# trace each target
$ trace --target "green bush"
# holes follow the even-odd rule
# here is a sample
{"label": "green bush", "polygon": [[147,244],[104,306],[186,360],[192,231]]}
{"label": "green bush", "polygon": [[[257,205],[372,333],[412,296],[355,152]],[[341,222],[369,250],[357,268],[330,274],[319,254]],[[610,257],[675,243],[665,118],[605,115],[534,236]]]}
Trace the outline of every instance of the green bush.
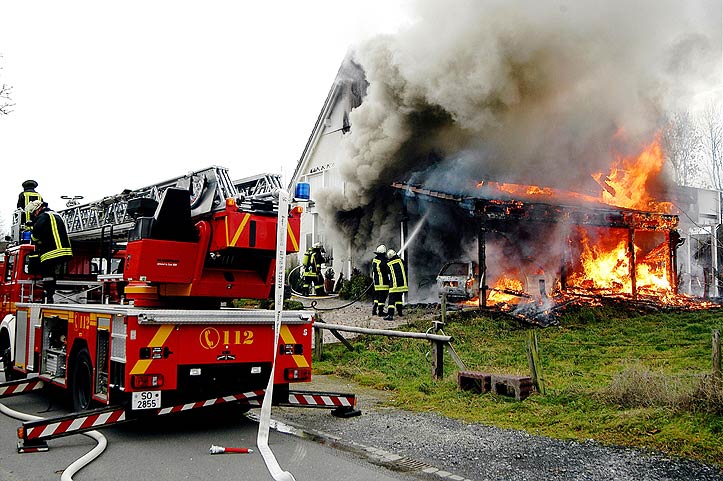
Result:
{"label": "green bush", "polygon": [[353,269],[350,279],[344,282],[339,295],[342,299],[354,299],[361,298],[358,300],[365,300],[369,299],[369,288],[372,283],[372,279],[357,269]]}

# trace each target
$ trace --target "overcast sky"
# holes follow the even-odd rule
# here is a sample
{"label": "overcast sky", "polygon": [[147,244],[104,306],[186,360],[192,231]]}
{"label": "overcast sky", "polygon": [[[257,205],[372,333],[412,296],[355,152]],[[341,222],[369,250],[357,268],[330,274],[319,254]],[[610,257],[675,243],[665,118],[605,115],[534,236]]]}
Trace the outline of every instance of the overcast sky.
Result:
{"label": "overcast sky", "polygon": [[24,179],[36,179],[39,191],[55,210],[65,207],[60,195],[83,195],[89,202],[124,190],[142,187],[212,165],[228,166],[233,179],[265,172],[283,173],[287,179],[293,172],[347,49],[376,33],[392,32],[408,21],[408,1],[372,0],[351,3],[328,0],[255,2],[225,1],[137,1],[115,2],[79,1],[40,1],[28,2],[0,0],[0,82],[13,86],[14,112],[0,118],[0,214],[5,230],[9,229],[13,210]]}

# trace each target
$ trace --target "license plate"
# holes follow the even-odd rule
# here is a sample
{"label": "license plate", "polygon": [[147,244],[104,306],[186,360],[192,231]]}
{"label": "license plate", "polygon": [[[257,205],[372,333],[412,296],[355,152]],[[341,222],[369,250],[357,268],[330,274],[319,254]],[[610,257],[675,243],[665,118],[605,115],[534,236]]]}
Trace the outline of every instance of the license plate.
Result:
{"label": "license plate", "polygon": [[142,391],[138,392],[132,392],[132,410],[155,409],[161,408],[161,391]]}

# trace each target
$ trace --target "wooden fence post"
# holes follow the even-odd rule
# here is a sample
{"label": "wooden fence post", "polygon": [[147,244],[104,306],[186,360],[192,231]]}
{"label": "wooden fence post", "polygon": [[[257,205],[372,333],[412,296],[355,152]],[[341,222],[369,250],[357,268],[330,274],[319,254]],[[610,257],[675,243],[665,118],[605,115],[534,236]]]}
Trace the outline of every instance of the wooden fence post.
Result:
{"label": "wooden fence post", "polygon": [[[435,340],[431,340],[432,374],[432,378],[436,380],[444,378],[444,350],[445,344],[443,341]],[[434,322],[433,325],[434,333],[438,334],[440,329],[445,324],[442,322]],[[442,307],[444,311],[447,302],[443,302]],[[446,299],[443,295],[443,301]],[[443,313],[442,319],[444,319],[444,315]]]}
{"label": "wooden fence post", "polygon": [[314,324],[314,360],[319,361],[322,359],[323,347],[323,332],[321,328]]}
{"label": "wooden fence post", "polygon": [[432,360],[432,378],[436,380],[444,378],[443,358],[444,350],[444,342],[432,340],[432,348],[431,352]]}
{"label": "wooden fence post", "polygon": [[721,370],[721,347],[720,330],[713,330],[712,341],[712,375],[713,385],[715,390],[720,390],[723,376]]}
{"label": "wooden fence post", "polygon": [[[436,380],[444,378],[444,368],[443,364],[444,360],[444,353],[445,343],[441,341],[431,340],[431,358],[432,378]],[[446,318],[446,310],[447,304],[446,293],[443,293],[441,300],[441,321],[433,323],[435,334],[439,333],[439,330],[444,326]]]}
{"label": "wooden fence post", "polygon": [[543,376],[541,363],[539,355],[539,347],[536,332],[535,330],[528,330],[527,350],[528,362],[530,367],[532,380],[535,387],[540,394],[544,395],[545,393],[544,377]]}

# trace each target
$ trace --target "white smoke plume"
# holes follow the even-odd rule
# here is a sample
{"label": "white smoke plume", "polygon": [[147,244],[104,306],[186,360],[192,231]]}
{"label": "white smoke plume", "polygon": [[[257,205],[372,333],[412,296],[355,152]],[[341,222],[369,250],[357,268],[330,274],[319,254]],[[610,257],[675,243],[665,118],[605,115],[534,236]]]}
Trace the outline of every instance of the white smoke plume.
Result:
{"label": "white smoke plume", "polygon": [[354,49],[354,60],[363,68],[369,87],[361,105],[350,113],[351,132],[345,138],[346,153],[337,164],[346,182],[345,193],[319,197],[319,206],[336,215],[345,232],[353,235],[356,247],[366,247],[398,228],[399,213],[388,187],[394,180],[419,183],[429,188],[457,192],[469,190],[482,179],[536,184],[574,190],[597,188],[589,176],[610,166],[613,136],[623,131],[625,143],[616,135],[615,149],[635,151],[653,139],[666,112],[690,100],[696,92],[721,86],[721,2],[717,0],[680,1],[676,0],[558,0],[458,0],[444,1],[426,0],[415,3],[415,23],[397,34],[377,37]]}

